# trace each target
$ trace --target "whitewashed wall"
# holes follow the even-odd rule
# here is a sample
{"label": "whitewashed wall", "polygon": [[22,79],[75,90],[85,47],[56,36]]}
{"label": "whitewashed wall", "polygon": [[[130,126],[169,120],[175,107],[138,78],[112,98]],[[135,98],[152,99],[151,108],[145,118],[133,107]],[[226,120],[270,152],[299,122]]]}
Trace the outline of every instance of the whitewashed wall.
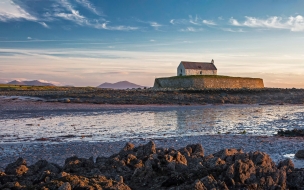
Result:
{"label": "whitewashed wall", "polygon": [[[177,68],[177,76],[194,75],[217,75],[217,70],[201,70],[189,69],[185,69],[183,64],[181,62]],[[202,74],[199,73],[202,71]]]}
{"label": "whitewashed wall", "polygon": [[186,75],[184,66],[182,66],[184,65],[180,63],[178,67],[177,68],[177,76],[180,76],[182,73],[182,76]]}
{"label": "whitewashed wall", "polygon": [[[186,70],[185,74],[188,75],[217,75],[217,70],[198,70],[186,69]],[[200,73],[201,71],[202,73],[202,74]]]}

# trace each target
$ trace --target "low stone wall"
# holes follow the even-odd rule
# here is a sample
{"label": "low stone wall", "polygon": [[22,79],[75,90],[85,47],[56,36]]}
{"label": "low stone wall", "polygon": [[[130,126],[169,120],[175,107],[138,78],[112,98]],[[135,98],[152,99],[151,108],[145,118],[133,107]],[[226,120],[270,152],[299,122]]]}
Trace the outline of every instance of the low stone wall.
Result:
{"label": "low stone wall", "polygon": [[235,89],[246,88],[251,89],[260,88],[264,88],[264,86],[263,79],[255,78],[230,77],[222,77],[194,76],[187,76],[183,77],[179,77],[157,78],[155,80],[154,84],[154,88],[181,88],[208,89]]}

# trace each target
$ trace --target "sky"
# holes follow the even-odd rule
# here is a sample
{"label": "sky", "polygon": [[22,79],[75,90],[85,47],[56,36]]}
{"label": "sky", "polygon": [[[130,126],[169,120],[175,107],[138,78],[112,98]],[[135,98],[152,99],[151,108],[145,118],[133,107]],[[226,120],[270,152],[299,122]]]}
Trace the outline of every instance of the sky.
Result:
{"label": "sky", "polygon": [[125,1],[117,0],[0,0],[0,83],[6,83],[13,80],[40,80],[46,82],[51,82],[57,85],[97,86],[105,82],[116,82],[125,80],[145,86],[153,86],[154,78],[161,77],[175,76],[177,67],[181,61],[187,61],[208,62],[214,59],[219,75],[263,78],[266,87],[299,88],[304,88],[304,0],[257,0],[253,1],[235,0],[129,0]]}

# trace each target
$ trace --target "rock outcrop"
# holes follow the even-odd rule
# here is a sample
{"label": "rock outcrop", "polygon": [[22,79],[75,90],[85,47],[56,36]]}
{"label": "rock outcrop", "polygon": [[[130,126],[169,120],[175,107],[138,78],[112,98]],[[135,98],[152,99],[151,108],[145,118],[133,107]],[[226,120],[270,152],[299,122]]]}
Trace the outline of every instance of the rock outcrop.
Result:
{"label": "rock outcrop", "polygon": [[67,158],[63,167],[48,162],[44,160],[38,161],[35,165],[28,166],[25,160],[20,158],[15,162],[10,164],[5,168],[5,172],[0,172],[0,189],[59,189],[63,190],[76,189],[114,189],[118,190],[139,189],[179,189],[183,190],[192,189],[200,190],[209,189],[300,189],[304,188],[304,170],[300,169],[295,169],[291,160],[286,160],[282,161],[276,165],[267,154],[260,151],[245,153],[241,150],[233,149],[225,149],[211,155],[205,156],[203,147],[199,144],[189,145],[178,150],[170,148],[157,148],[153,141],[137,147],[128,142],[120,152],[109,157],[98,157],[94,163],[93,157],[88,159],[75,157]]}

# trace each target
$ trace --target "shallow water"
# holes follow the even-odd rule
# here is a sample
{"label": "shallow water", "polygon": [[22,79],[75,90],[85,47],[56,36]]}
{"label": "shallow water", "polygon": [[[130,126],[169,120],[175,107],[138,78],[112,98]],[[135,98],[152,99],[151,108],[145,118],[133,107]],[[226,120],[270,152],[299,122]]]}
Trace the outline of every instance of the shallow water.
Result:
{"label": "shallow water", "polygon": [[184,106],[158,107],[143,109],[131,109],[125,108],[109,110],[102,109],[98,110],[92,110],[76,111],[70,110],[57,112],[56,110],[32,114],[31,112],[18,113],[19,117],[13,112],[0,116],[0,143],[15,142],[52,141],[56,142],[67,141],[118,141],[132,139],[137,139],[173,137],[192,136],[211,134],[268,135],[276,134],[279,129],[283,129],[304,128],[304,105],[207,105],[205,106]]}

